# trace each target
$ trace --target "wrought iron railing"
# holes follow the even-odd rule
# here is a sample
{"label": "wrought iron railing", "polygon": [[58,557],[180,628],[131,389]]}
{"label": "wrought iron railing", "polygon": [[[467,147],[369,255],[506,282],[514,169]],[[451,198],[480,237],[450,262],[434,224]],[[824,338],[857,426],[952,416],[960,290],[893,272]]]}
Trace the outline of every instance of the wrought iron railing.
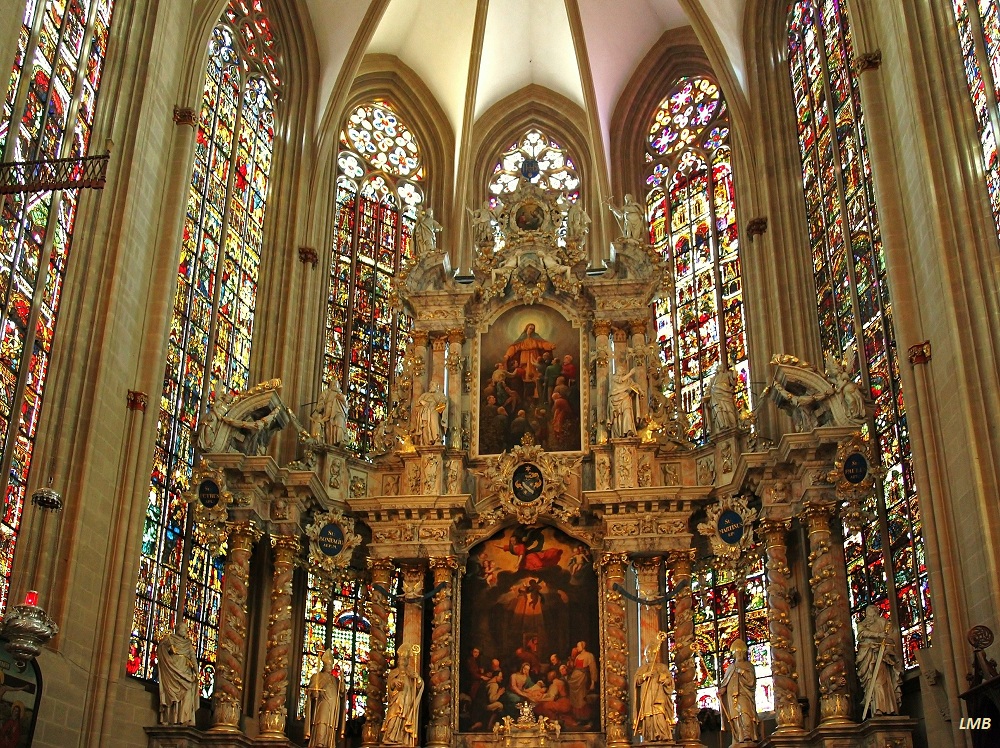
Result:
{"label": "wrought iron railing", "polygon": [[105,155],[35,161],[0,163],[0,195],[7,194],[30,193],[61,189],[89,188],[101,189],[105,186],[106,176],[110,153]]}

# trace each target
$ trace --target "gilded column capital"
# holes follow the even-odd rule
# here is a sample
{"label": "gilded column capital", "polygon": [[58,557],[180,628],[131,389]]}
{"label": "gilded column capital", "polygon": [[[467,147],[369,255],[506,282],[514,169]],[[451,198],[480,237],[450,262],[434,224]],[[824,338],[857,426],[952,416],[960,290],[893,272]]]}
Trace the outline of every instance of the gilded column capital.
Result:
{"label": "gilded column capital", "polygon": [[276,554],[286,554],[295,555],[301,550],[301,542],[299,536],[295,535],[272,535],[270,539],[271,545],[274,549]]}
{"label": "gilded column capital", "polygon": [[779,533],[783,534],[789,530],[791,526],[791,518],[773,518],[763,517],[759,523],[760,533],[765,536],[772,534]]}
{"label": "gilded column capital", "polygon": [[393,571],[395,567],[395,564],[393,560],[389,558],[369,558],[367,564],[369,569],[374,573],[383,572],[389,573]]}
{"label": "gilded column capital", "polygon": [[629,320],[627,323],[630,329],[632,335],[646,335],[648,328],[648,324],[649,320],[645,318],[636,318],[638,319]]}
{"label": "gilded column capital", "polygon": [[414,346],[421,347],[426,347],[429,340],[429,334],[425,331],[414,331],[412,334],[412,338]]}
{"label": "gilded column capital", "polygon": [[679,570],[686,568],[687,573],[690,573],[690,569],[695,559],[695,549],[673,550],[666,554],[667,562],[671,569]]}
{"label": "gilded column capital", "polygon": [[601,555],[597,563],[598,567],[605,568],[612,567],[616,565],[623,566],[629,564],[629,554],[625,552],[608,552]]}
{"label": "gilded column capital", "polygon": [[465,336],[465,331],[460,328],[451,328],[446,331],[448,342],[454,344],[460,344],[464,342]]}
{"label": "gilded column capital", "polygon": [[243,549],[249,549],[259,541],[263,535],[263,531],[255,521],[251,520],[242,520],[227,523],[229,537],[230,541],[233,546],[238,546]]}
{"label": "gilded column capital", "polygon": [[442,557],[431,557],[429,561],[429,565],[431,569],[446,569],[457,570],[459,567],[458,559],[454,556],[446,556]]}
{"label": "gilded column capital", "polygon": [[632,558],[632,565],[639,571],[653,571],[659,568],[662,563],[663,559],[661,556],[655,556],[651,557],[638,557]]}
{"label": "gilded column capital", "polygon": [[592,331],[595,336],[607,336],[610,334],[612,326],[610,321],[604,320],[594,320],[592,327]]}

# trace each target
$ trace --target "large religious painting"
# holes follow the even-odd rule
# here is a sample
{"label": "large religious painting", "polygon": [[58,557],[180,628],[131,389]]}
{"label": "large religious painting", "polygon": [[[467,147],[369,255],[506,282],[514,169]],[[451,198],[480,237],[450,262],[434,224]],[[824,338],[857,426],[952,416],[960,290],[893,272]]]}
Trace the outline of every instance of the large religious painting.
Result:
{"label": "large religious painting", "polygon": [[481,338],[480,361],[478,446],[480,455],[499,454],[523,442],[526,436],[549,451],[576,451],[581,449],[581,378],[585,373],[580,364],[580,332],[555,309],[537,304],[516,307],[501,314]]}
{"label": "large religious painting", "polygon": [[6,642],[0,642],[0,748],[27,748],[31,745],[41,694],[41,677],[37,663],[32,661],[22,668],[18,667],[4,645]]}
{"label": "large religious painting", "polygon": [[536,714],[558,721],[564,731],[599,731],[599,636],[597,579],[588,547],[555,528],[538,525],[517,525],[503,530],[473,549],[463,581],[459,726],[462,732],[489,732],[505,716],[518,717],[520,704],[532,702]]}

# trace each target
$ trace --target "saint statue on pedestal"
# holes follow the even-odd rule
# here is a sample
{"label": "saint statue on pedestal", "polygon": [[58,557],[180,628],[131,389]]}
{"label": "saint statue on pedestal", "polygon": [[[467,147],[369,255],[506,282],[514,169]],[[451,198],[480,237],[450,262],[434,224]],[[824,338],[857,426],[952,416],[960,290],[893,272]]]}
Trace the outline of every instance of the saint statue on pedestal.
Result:
{"label": "saint statue on pedestal", "polygon": [[424,681],[419,675],[419,645],[409,645],[403,644],[398,651],[397,666],[389,672],[387,680],[387,700],[388,704],[382,728],[382,743],[386,745],[412,746],[418,746],[418,723],[421,699],[424,688]]}
{"label": "saint statue on pedestal", "polygon": [[168,725],[186,725],[195,723],[195,714],[198,704],[199,671],[195,649],[188,636],[186,621],[181,617],[174,632],[169,633],[158,641],[156,654],[160,696],[160,723]]}
{"label": "saint statue on pedestal", "polygon": [[756,676],[754,666],[747,659],[747,645],[738,637],[730,647],[734,660],[728,667],[719,688],[718,693],[724,724],[733,734],[733,746],[755,746],[760,738],[760,725],[756,705]]}
{"label": "saint statue on pedestal", "polygon": [[327,650],[321,657],[322,666],[311,678],[306,691],[308,697],[305,706],[305,730],[304,737],[309,740],[308,748],[335,748],[339,730],[342,736],[345,723],[345,704],[341,679],[333,671],[333,654]]}
{"label": "saint statue on pedestal", "polygon": [[645,742],[660,740],[671,740],[676,719],[673,697],[675,686],[669,667],[660,660],[661,645],[666,638],[666,633],[659,632],[655,643],[649,644],[646,648],[643,665],[635,672],[633,689],[636,693],[636,708],[632,731]]}

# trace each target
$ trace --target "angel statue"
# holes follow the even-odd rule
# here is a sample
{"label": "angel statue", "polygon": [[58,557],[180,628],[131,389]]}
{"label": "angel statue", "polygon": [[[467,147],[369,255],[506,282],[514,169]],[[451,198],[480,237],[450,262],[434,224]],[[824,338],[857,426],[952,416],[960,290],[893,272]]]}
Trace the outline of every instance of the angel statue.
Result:
{"label": "angel statue", "polygon": [[483,206],[474,210],[467,208],[466,209],[469,214],[473,232],[474,240],[477,246],[493,244],[494,240],[494,223],[495,217],[487,202],[483,202]]}

